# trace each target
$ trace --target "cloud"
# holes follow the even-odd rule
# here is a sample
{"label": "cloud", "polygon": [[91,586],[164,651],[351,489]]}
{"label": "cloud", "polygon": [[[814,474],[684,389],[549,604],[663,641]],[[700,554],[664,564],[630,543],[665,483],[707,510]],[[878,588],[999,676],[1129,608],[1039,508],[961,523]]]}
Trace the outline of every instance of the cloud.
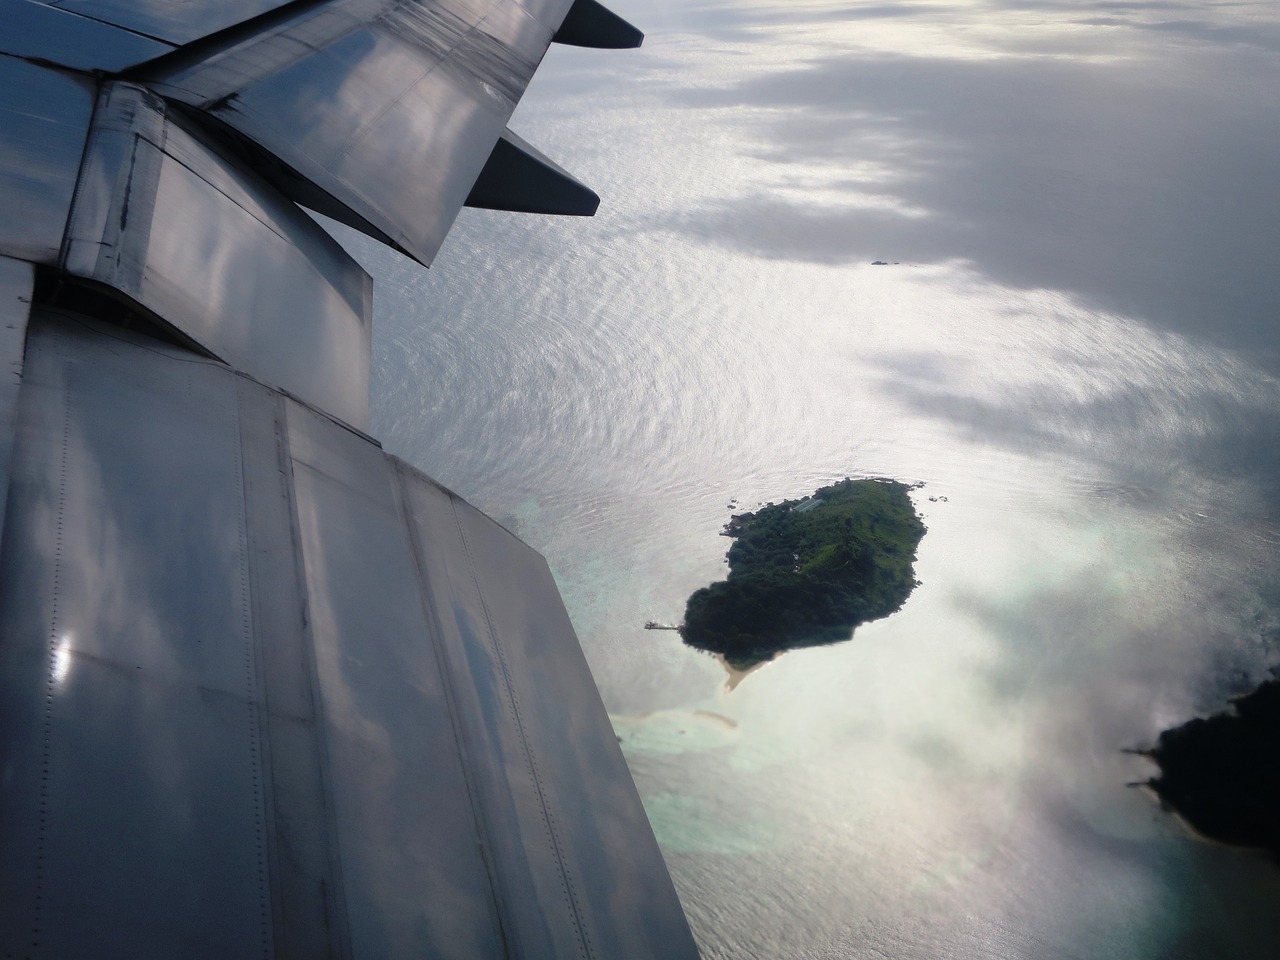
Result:
{"label": "cloud", "polygon": [[[1269,370],[1280,370],[1270,334],[1280,285],[1273,252],[1280,247],[1280,193],[1274,190],[1280,108],[1265,81],[1273,70],[1264,56],[1234,48],[1229,66],[1217,55],[1098,63],[1059,58],[955,59],[874,54],[848,48],[810,59],[798,67],[737,73],[724,85],[667,91],[685,109],[721,113],[736,111],[742,153],[757,159],[757,176],[721,195],[650,216],[643,227],[679,232],[760,257],[829,264],[883,259],[907,262],[969,261],[985,276],[1013,287],[1067,290],[1109,309],[1264,358]],[[783,188],[799,177],[802,188]]]}

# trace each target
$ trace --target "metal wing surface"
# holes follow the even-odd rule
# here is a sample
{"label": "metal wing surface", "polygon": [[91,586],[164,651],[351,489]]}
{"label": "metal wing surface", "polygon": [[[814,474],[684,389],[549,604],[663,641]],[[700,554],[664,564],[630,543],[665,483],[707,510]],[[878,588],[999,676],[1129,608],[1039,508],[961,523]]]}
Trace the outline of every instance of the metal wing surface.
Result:
{"label": "metal wing surface", "polygon": [[465,200],[501,209],[591,213],[597,197],[508,130],[505,121],[551,39],[634,46],[635,31],[589,0],[353,0],[221,3],[0,0],[10,31],[0,38],[0,431],[0,950],[8,958],[682,958],[697,950],[546,562],[491,519],[391,455],[368,434],[371,279],[296,203],[336,210],[426,262]]}
{"label": "metal wing surface", "polygon": [[150,85],[166,96],[204,111],[246,138],[263,172],[288,194],[401,249],[424,264],[430,264],[570,6],[570,0],[355,0],[340,4],[308,5],[274,25],[245,39],[232,38],[163,59],[140,71]]}

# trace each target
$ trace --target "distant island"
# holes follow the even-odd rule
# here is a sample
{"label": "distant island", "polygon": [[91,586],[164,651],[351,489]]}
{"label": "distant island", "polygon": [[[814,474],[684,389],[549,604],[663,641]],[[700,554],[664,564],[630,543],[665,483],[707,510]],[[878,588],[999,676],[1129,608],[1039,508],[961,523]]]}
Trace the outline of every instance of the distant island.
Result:
{"label": "distant island", "polygon": [[900,608],[917,584],[912,563],[925,529],[910,500],[908,484],[882,479],[844,480],[801,499],[766,505],[755,512],[733,515],[722,533],[735,539],[728,552],[728,578],[696,591],[689,597],[680,631],[685,644],[722,655],[739,669],[766,660],[785,650],[847,640],[857,625],[887,616]]}
{"label": "distant island", "polygon": [[1262,849],[1280,860],[1280,680],[1269,680],[1233,703],[1234,711],[1197,719],[1160,733],[1156,747],[1142,752],[1158,764],[1161,774],[1147,782],[1151,789],[1201,835],[1227,844]]}

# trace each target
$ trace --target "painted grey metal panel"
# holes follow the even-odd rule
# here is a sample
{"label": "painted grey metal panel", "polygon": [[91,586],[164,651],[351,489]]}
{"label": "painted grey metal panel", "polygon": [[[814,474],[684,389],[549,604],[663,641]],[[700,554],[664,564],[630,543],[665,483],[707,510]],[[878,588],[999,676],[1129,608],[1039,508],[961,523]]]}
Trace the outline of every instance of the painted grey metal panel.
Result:
{"label": "painted grey metal panel", "polygon": [[50,6],[60,8],[174,44],[187,43],[285,5],[290,0],[48,0]]}
{"label": "painted grey metal panel", "polygon": [[516,0],[520,5],[531,15],[554,33],[562,24],[574,0]]}
{"label": "painted grey metal panel", "polygon": [[329,782],[328,753],[310,633],[307,628],[307,603],[295,517],[284,397],[245,377],[239,377],[237,395],[246,526],[249,532],[248,567],[252,628],[260,662],[264,704],[262,741],[267,803],[266,830],[276,959],[282,960],[343,959],[352,957],[335,814]]}
{"label": "painted grey metal panel", "polygon": [[532,956],[602,958],[696,958],[697,950],[604,709],[545,560],[489,518],[402,464],[399,471],[424,579],[452,682],[494,861],[513,938]]}
{"label": "painted grey metal panel", "polygon": [[409,541],[387,459],[376,445],[292,402],[288,406],[288,432],[320,697],[326,729],[349,924],[358,956],[503,958],[503,935],[480,845],[479,827],[464,772],[446,684],[428,628]]}
{"label": "painted grey metal panel", "polygon": [[126,336],[41,310],[32,312],[6,535],[0,558],[0,806],[0,956],[94,958],[271,956],[272,934],[265,842],[257,664],[246,612],[248,582],[234,376],[223,367],[154,342],[134,347]]}
{"label": "painted grey metal panel", "polygon": [[34,281],[34,269],[29,263],[0,257],[0,541],[3,535],[13,442],[17,421],[19,392],[22,375],[26,333]]}
{"label": "painted grey metal panel", "polygon": [[[261,147],[352,213],[349,222],[393,243],[423,263],[431,262],[555,32],[513,0],[351,0],[306,10],[286,22],[192,63],[179,59],[158,68],[146,81],[165,95],[205,110]],[[287,176],[272,181],[287,191]]]}
{"label": "painted grey metal panel", "polygon": [[54,63],[73,69],[118,72],[173,51],[172,45],[92,19],[74,14],[37,0],[0,0],[0,22],[5,25],[0,35],[0,52]]}
{"label": "painted grey metal panel", "polygon": [[267,382],[279,385],[360,428],[368,427],[368,384],[371,341],[371,285],[369,277],[320,226],[249,171],[240,168],[186,129],[156,95],[133,85],[118,83],[105,86],[93,127],[86,169],[69,224],[64,266],[71,273],[109,285],[142,304],[215,355]]}
{"label": "painted grey metal panel", "polygon": [[[558,853],[567,824],[545,806],[545,787],[539,777],[537,748],[525,737],[519,703],[512,703],[509,672],[502,658],[501,638],[494,636],[451,493],[426,483],[407,483],[405,496],[431,607],[439,627],[439,642],[450,672],[478,800],[483,810],[501,900],[513,941],[520,944],[530,957],[586,957],[589,934],[576,907],[583,879],[568,872]],[[518,579],[509,586],[514,590],[527,589]]]}
{"label": "painted grey metal panel", "polygon": [[81,162],[96,90],[93,81],[8,56],[0,56],[0,197],[4,198],[3,214],[0,218],[0,254],[39,263],[54,263],[57,258]]}

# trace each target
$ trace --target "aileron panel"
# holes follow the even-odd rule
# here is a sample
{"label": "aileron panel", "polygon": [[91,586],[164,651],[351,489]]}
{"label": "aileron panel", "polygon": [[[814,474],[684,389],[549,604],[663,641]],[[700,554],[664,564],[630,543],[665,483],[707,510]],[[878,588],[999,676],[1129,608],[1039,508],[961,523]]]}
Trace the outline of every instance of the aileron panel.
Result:
{"label": "aileron panel", "polygon": [[504,957],[503,937],[466,782],[446,688],[425,616],[411,551],[386,458],[376,445],[290,402],[288,420],[299,525],[323,721],[325,725],[348,918],[357,956],[411,956]]}

